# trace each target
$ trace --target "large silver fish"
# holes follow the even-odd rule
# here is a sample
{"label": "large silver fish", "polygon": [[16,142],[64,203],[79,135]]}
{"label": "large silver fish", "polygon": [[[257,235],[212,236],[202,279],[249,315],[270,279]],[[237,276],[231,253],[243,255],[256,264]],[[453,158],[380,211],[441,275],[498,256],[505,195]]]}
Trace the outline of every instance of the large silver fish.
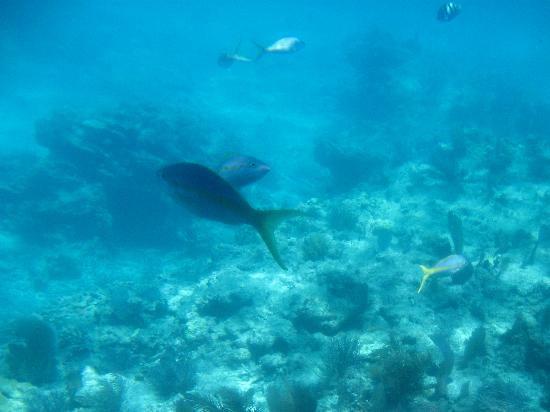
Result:
{"label": "large silver fish", "polygon": [[302,215],[300,211],[290,209],[270,210],[255,210],[237,190],[215,172],[201,165],[192,163],[177,163],[163,168],[159,171],[160,175],[173,189],[175,197],[192,213],[198,216],[230,225],[238,225],[247,224],[255,228],[265,243],[272,256],[282,269],[287,269],[280,256],[273,231],[283,219]]}

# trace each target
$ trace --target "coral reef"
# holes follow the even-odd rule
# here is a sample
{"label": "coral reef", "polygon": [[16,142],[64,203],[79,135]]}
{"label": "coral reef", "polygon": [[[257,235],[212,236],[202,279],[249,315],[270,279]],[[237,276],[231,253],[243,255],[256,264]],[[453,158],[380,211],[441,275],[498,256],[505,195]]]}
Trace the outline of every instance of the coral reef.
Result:
{"label": "coral reef", "polygon": [[66,390],[61,389],[39,390],[34,390],[29,392],[25,399],[26,408],[27,412],[57,412],[70,410],[70,404]]}
{"label": "coral reef", "polygon": [[429,235],[424,235],[422,238],[422,243],[421,247],[425,253],[430,254],[434,259],[438,260],[452,253],[452,247],[447,237],[442,235],[434,234]]}
{"label": "coral reef", "polygon": [[236,389],[228,387],[223,387],[217,390],[215,394],[207,394],[189,393],[176,401],[175,412],[251,412],[255,411],[251,392],[241,392]]}
{"label": "coral reef", "polygon": [[252,305],[253,301],[249,296],[235,292],[223,295],[217,295],[206,298],[204,302],[198,307],[198,313],[204,316],[210,316],[219,319],[226,319],[238,313],[244,307]]}
{"label": "coral reef", "polygon": [[125,379],[121,376],[110,373],[103,375],[99,375],[92,367],[86,367],[82,373],[82,387],[76,392],[75,397],[76,402],[87,410],[98,412],[116,412],[120,411],[123,404],[126,387]]}
{"label": "coral reef", "polygon": [[65,255],[59,255],[55,256],[48,260],[45,270],[48,278],[54,280],[72,280],[80,278],[82,276],[82,272],[77,263],[75,259]]}
{"label": "coral reef", "polygon": [[[509,71],[499,76],[488,68],[493,50],[484,49],[471,61],[457,52],[467,41],[462,30],[478,19],[469,11],[462,25],[427,26],[411,37],[399,35],[400,18],[392,8],[392,30],[358,31],[327,48],[311,43],[303,54],[259,61],[219,73],[208,66],[202,37],[184,45],[202,50],[198,59],[181,58],[194,86],[170,89],[174,102],[120,104],[118,95],[110,109],[95,101],[80,109],[42,110],[35,127],[36,153],[0,153],[0,317],[3,327],[0,336],[0,410],[14,412],[186,412],[524,411],[550,411],[550,145],[550,105],[537,94],[514,82]],[[226,225],[189,214],[174,203],[156,173],[162,165],[183,161],[196,162],[214,169],[236,152],[260,157],[271,165],[272,173],[239,192],[257,209],[296,208],[305,216],[282,224],[277,234],[281,254],[288,256],[289,270],[278,270],[252,227]],[[469,263],[460,272],[435,274],[431,285],[418,294],[419,265],[433,265],[452,253],[464,256]],[[124,48],[139,54],[152,49],[123,38]],[[227,16],[222,11],[224,33],[212,35],[212,42],[227,37]],[[424,6],[410,4],[403,8],[425,15]],[[437,41],[427,45],[426,37],[437,29]],[[154,70],[159,83],[169,70]],[[64,50],[64,42],[50,50]]]}
{"label": "coral reef", "polygon": [[424,388],[424,379],[429,360],[425,355],[411,349],[406,349],[399,346],[394,342],[391,345],[379,350],[375,355],[376,359],[372,371],[373,376],[377,384],[376,392],[374,393],[372,402],[375,410],[390,410],[398,406],[406,406],[415,396],[420,394]]}
{"label": "coral reef", "polygon": [[456,254],[461,254],[463,251],[464,242],[463,239],[462,220],[455,211],[448,211],[448,228],[453,244],[453,252]]}
{"label": "coral reef", "polygon": [[528,412],[538,410],[530,404],[530,399],[524,392],[521,387],[518,387],[514,382],[497,378],[483,383],[483,386],[479,389],[478,394],[472,406],[472,410],[487,412],[494,412],[506,410],[519,410]]}
{"label": "coral reef", "polygon": [[359,352],[359,342],[356,337],[346,336],[332,339],[326,350],[325,365],[324,367],[326,376],[329,381],[337,381],[345,377],[346,372],[351,368],[359,365],[361,358]]}
{"label": "coral reef", "polygon": [[393,236],[392,229],[384,225],[378,225],[373,228],[373,233],[377,239],[377,249],[381,252],[386,250],[390,246]]}
{"label": "coral reef", "polygon": [[460,363],[460,367],[467,367],[469,363],[478,357],[484,356],[487,352],[486,343],[486,331],[484,327],[478,327],[473,331],[471,336],[465,343],[465,347],[464,351],[463,356]]}
{"label": "coral reef", "polygon": [[302,253],[304,260],[318,261],[323,260],[327,257],[331,255],[331,247],[329,237],[323,234],[315,234],[311,235],[304,239],[302,246]]}
{"label": "coral reef", "polygon": [[310,388],[303,383],[297,382],[284,382],[282,383],[275,383],[268,388],[266,396],[268,406],[270,412],[315,412],[317,409],[317,400],[312,388]]}
{"label": "coral reef", "polygon": [[184,393],[190,390],[195,386],[197,369],[196,364],[189,354],[182,350],[177,351],[173,348],[169,348],[159,355],[147,368],[146,375],[155,388],[158,394],[162,397],[167,398],[179,393]]}
{"label": "coral reef", "polygon": [[18,380],[29,382],[36,385],[41,385],[51,383],[55,381],[58,373],[56,356],[57,352],[57,345],[55,333],[52,326],[38,316],[32,316],[30,317],[22,318],[15,321],[13,328],[14,335],[16,340],[8,344],[8,351],[6,357],[6,363],[10,372],[10,376]]}
{"label": "coral reef", "polygon": [[157,289],[146,286],[135,288],[128,288],[126,284],[113,284],[109,291],[110,314],[108,316],[111,323],[131,326],[136,327],[143,327],[150,321],[160,318],[167,314],[167,310],[166,303]]}
{"label": "coral reef", "polygon": [[[101,235],[117,244],[156,244],[164,246],[175,240],[173,233],[167,229],[178,214],[167,215],[162,196],[158,196],[160,184],[156,179],[155,173],[158,168],[170,159],[182,159],[192,155],[198,161],[206,157],[200,149],[208,140],[208,131],[196,115],[183,111],[170,113],[145,106],[122,106],[110,112],[82,113],[68,111],[56,113],[36,124],[36,141],[49,151],[45,160],[37,165],[21,184],[13,201],[19,202],[19,209],[12,221],[27,240],[34,242],[42,242],[59,236],[71,240],[89,239]],[[31,212],[32,205],[39,201],[44,206]],[[44,189],[49,187],[56,187],[54,191]],[[43,222],[47,222],[47,226],[42,228]]]}
{"label": "coral reef", "polygon": [[337,146],[335,143],[322,140],[319,140],[315,146],[314,151],[314,157],[316,161],[330,172],[331,180],[328,190],[336,193],[346,191],[363,182],[384,182],[384,177],[383,172],[386,161],[384,158],[370,154],[366,150],[366,148],[356,147],[348,145],[343,147]]}
{"label": "coral reef", "polygon": [[338,207],[335,207],[330,210],[327,217],[327,221],[331,228],[335,230],[344,231],[358,231],[358,223],[359,215],[352,206],[338,205]]}

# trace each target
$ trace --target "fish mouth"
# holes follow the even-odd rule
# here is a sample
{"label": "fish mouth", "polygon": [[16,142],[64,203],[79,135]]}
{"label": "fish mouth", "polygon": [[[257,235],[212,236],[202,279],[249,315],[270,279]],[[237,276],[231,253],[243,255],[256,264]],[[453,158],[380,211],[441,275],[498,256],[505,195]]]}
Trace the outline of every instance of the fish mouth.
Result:
{"label": "fish mouth", "polygon": [[258,167],[258,170],[264,173],[266,173],[270,171],[271,170],[270,166],[266,165],[263,165]]}

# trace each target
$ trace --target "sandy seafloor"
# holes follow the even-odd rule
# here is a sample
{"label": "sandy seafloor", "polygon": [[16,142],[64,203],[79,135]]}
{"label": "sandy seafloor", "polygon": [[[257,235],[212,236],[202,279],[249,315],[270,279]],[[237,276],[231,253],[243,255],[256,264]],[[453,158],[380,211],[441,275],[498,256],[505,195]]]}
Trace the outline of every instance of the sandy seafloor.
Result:
{"label": "sandy seafloor", "polygon": [[[108,74],[88,68],[82,78],[66,80],[74,86],[100,75],[102,81],[89,89],[41,87],[41,73],[21,57],[35,54],[4,33],[3,51],[36,79],[26,81],[3,68],[2,83],[10,86],[0,105],[9,109],[0,131],[6,142],[0,165],[0,411],[56,412],[225,411],[550,411],[550,101],[542,69],[549,33],[531,27],[535,41],[495,46],[492,55],[462,50],[460,30],[468,32],[482,19],[463,13],[443,35],[440,26],[417,35],[398,30],[371,15],[364,27],[352,18],[348,33],[334,40],[313,23],[300,29],[308,46],[291,56],[266,56],[252,65],[236,65],[227,70],[216,67],[216,53],[238,38],[235,27],[218,25],[210,53],[194,67],[183,57],[129,70],[125,84],[124,57],[117,42],[101,56],[115,65]],[[305,215],[283,223],[275,233],[288,271],[278,268],[254,230],[199,219],[185,212],[170,196],[155,171],[167,164],[187,159],[214,168],[236,152],[254,155],[271,165],[271,173],[242,192],[258,208],[297,208]],[[421,265],[431,266],[457,249],[460,241],[471,266],[459,276],[435,275],[418,294]],[[87,62],[85,55],[74,60],[62,55],[75,50],[66,45],[55,58],[67,71]],[[273,21],[260,37],[277,36],[276,21],[289,30],[302,20],[295,16]],[[139,46],[131,56],[131,63],[160,56]],[[329,21],[331,6],[322,1],[323,21]],[[544,16],[549,7],[527,1]],[[186,27],[175,39],[185,39],[192,28]],[[499,17],[498,3],[486,7]],[[262,28],[246,27],[255,36]],[[140,89],[151,98],[136,98]],[[19,132],[19,143],[7,137]],[[349,10],[337,18],[351,19]]]}

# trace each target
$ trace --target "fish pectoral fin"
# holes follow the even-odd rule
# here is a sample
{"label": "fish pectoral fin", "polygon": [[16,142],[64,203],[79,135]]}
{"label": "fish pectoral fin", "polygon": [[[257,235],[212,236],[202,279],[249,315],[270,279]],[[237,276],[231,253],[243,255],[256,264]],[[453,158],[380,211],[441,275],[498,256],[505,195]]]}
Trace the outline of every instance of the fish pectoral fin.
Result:
{"label": "fish pectoral fin", "polygon": [[289,209],[282,209],[280,210],[269,210],[257,211],[258,215],[258,219],[254,226],[260,235],[274,259],[283,270],[287,270],[286,266],[282,260],[277,245],[274,231],[279,224],[284,220],[288,218],[301,216],[304,214],[300,211]]}

